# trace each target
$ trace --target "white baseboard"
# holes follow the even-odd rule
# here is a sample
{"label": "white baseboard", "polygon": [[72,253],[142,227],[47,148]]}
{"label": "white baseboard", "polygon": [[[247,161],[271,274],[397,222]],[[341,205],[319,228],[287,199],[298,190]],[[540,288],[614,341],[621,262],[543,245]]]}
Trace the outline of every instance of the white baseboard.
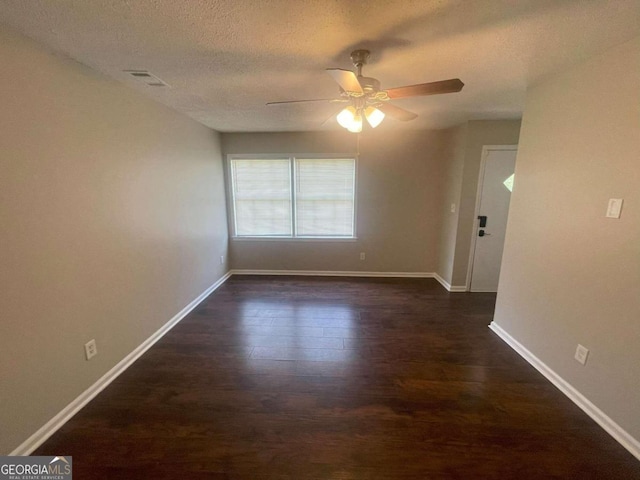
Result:
{"label": "white baseboard", "polygon": [[617,441],[640,461],[640,442],[632,436],[590,401],[569,383],[527,349],[508,333],[493,321],[488,327],[494,332],[543,375]]}
{"label": "white baseboard", "polygon": [[434,273],[433,276],[442,286],[450,292],[466,292],[467,290],[466,286],[453,286],[443,278],[437,273]]}
{"label": "white baseboard", "polygon": [[429,272],[377,272],[355,271],[330,271],[284,270],[258,270],[237,269],[229,271],[233,275],[278,275],[301,276],[329,276],[352,277],[377,277],[400,278],[434,278],[435,273]]}
{"label": "white baseboard", "polygon": [[172,328],[184,318],[199,304],[231,276],[231,271],[227,273],[186,306],[165,324],[93,384],[8,455],[15,456],[19,455],[23,456],[29,455],[60,428],[112,382]]}

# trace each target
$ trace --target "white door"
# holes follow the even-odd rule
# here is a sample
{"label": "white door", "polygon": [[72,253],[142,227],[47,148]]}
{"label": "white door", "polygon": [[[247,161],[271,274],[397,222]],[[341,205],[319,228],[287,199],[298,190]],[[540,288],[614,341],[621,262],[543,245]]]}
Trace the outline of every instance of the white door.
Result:
{"label": "white door", "polygon": [[497,290],[505,237],[507,219],[511,194],[514,178],[514,172],[517,150],[513,147],[486,147],[479,182],[479,201],[478,217],[475,222],[475,247],[473,257],[470,288],[471,292],[496,292]]}

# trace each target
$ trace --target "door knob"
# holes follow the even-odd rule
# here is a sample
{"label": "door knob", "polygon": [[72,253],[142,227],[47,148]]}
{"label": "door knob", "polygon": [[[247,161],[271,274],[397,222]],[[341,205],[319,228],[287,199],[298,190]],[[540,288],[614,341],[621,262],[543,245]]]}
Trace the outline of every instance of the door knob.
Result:
{"label": "door knob", "polygon": [[480,237],[489,236],[492,234],[487,233],[483,230],[481,230],[483,229],[479,230],[478,235]]}

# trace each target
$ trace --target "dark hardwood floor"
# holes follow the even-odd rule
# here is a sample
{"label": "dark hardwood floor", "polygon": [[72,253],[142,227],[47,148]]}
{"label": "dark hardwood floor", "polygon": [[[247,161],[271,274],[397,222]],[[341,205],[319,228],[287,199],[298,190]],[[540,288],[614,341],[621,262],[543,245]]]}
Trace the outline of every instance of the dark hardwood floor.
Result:
{"label": "dark hardwood floor", "polygon": [[487,328],[492,318],[495,294],[450,294],[432,279],[367,279],[234,276],[161,340],[33,454],[38,455],[72,455],[75,479],[364,479],[535,479],[539,478],[612,479],[640,479],[640,463]]}

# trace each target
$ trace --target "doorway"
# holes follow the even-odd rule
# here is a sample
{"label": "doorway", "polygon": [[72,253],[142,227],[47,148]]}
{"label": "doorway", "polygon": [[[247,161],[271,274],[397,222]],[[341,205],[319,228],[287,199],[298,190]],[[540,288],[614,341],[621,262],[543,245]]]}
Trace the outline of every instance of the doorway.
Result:
{"label": "doorway", "polygon": [[473,292],[497,292],[500,270],[502,258],[510,200],[515,178],[514,174],[517,151],[517,145],[498,145],[496,146],[484,146],[482,156],[478,185],[476,208],[469,266],[468,283],[469,290]]}

